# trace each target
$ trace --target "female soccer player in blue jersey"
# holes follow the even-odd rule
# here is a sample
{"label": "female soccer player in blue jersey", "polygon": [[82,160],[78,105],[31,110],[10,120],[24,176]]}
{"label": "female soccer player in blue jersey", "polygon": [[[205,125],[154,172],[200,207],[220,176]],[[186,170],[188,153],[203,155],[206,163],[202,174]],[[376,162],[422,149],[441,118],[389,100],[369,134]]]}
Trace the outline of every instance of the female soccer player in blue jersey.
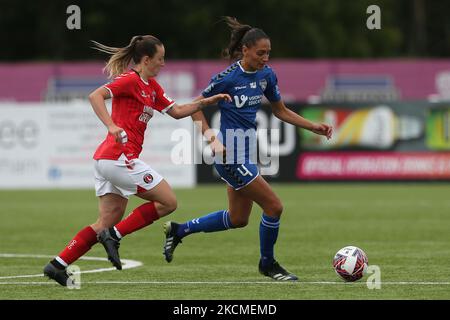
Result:
{"label": "female soccer player in blue jersey", "polygon": [[[332,134],[332,126],[311,122],[290,110],[286,107],[281,98],[275,73],[267,64],[271,49],[270,38],[260,29],[241,24],[235,18],[224,17],[231,30],[231,39],[228,47],[225,51],[227,57],[234,61],[226,70],[214,76],[209,85],[198,99],[211,96],[217,93],[227,93],[234,99],[219,102],[221,117],[220,133],[217,141],[214,136],[207,137],[212,144],[212,149],[216,152],[215,167],[221,177],[228,185],[228,209],[217,211],[181,224],[169,221],[164,224],[165,237],[164,252],[167,262],[171,262],[175,249],[183,237],[198,232],[214,232],[247,226],[254,201],[263,209],[260,225],[260,255],[259,270],[261,274],[280,281],[298,280],[297,276],[287,271],[274,258],[274,246],[277,239],[281,216],[283,209],[282,203],[270,186],[259,173],[256,161],[256,114],[260,107],[263,95],[269,100],[274,115],[281,120],[296,126],[330,138]],[[201,121],[203,134],[208,133],[209,127],[201,110],[192,116],[195,121]],[[224,145],[226,156],[217,157]]]}

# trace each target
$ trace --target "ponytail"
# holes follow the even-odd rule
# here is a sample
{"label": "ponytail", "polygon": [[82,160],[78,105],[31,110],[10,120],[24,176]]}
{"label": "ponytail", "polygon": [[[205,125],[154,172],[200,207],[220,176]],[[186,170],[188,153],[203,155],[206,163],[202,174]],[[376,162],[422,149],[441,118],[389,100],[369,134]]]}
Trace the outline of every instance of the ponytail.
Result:
{"label": "ponytail", "polygon": [[133,61],[134,64],[139,63],[142,57],[146,55],[152,58],[157,51],[156,45],[162,46],[162,42],[155,37],[148,35],[143,36],[139,35],[133,37],[128,45],[120,48],[107,46],[93,40],[91,40],[94,46],[92,48],[101,52],[107,53],[111,56],[103,70],[108,76],[111,79],[121,74],[127,70],[129,65]]}
{"label": "ponytail", "polygon": [[230,41],[227,47],[222,52],[223,57],[234,61],[238,60],[242,58],[242,46],[250,47],[256,44],[257,41],[261,39],[270,39],[264,32],[264,31],[258,28],[254,28],[249,25],[241,24],[237,19],[233,17],[226,16],[222,18],[231,30],[231,34]]}

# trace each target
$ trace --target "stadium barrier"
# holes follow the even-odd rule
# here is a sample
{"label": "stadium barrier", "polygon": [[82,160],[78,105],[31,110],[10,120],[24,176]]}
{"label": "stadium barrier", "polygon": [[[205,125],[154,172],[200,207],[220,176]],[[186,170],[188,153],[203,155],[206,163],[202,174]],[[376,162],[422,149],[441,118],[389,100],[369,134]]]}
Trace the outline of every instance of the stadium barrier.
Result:
{"label": "stadium barrier", "polygon": [[[106,136],[107,130],[96,116],[87,100],[61,103],[4,103],[0,105],[0,189],[23,188],[93,188],[94,182],[92,157],[96,148]],[[168,116],[155,112],[150,125],[146,132],[146,137],[141,158],[166,178],[175,187],[193,187],[196,182],[195,165],[176,161],[177,155],[172,153],[178,143],[176,139],[172,139],[172,134],[180,130],[186,133],[191,133],[193,129],[192,122],[189,118],[179,120],[175,120]]]}

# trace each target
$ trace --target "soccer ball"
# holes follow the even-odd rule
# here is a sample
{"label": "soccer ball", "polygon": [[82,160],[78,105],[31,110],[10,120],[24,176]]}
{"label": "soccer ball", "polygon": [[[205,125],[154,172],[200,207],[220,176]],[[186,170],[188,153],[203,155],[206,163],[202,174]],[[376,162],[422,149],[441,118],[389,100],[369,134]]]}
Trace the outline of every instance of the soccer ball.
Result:
{"label": "soccer ball", "polygon": [[336,273],[344,280],[348,282],[356,281],[362,278],[366,271],[368,266],[368,260],[367,256],[363,250],[357,247],[353,246],[346,246],[338,251],[334,257],[333,262],[333,267]]}

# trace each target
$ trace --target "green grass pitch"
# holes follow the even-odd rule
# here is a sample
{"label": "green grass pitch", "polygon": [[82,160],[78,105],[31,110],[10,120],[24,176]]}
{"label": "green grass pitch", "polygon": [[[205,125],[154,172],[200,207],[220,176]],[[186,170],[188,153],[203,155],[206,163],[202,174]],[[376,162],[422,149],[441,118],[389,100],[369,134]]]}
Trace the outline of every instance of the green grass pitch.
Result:
{"label": "green grass pitch", "polygon": [[[190,236],[178,247],[172,264],[165,263],[162,253],[163,238],[162,223],[168,220],[181,222],[214,211],[227,208],[226,189],[224,185],[208,185],[190,189],[177,189],[178,207],[176,212],[123,239],[120,250],[121,258],[141,261],[143,265],[133,269],[81,274],[81,289],[68,290],[42,277],[19,277],[40,274],[49,258],[32,257],[27,255],[56,255],[80,229],[97,219],[97,202],[93,190],[66,190],[0,191],[0,299],[274,299],[450,299],[450,184],[326,184],[272,185],[284,204],[279,236],[276,246],[276,257],[282,265],[299,276],[301,281],[294,283],[279,283],[258,274],[257,266],[259,255],[259,224],[261,209],[255,204],[249,225],[245,228],[216,233],[203,233]],[[381,288],[369,290],[366,285],[367,275],[356,283],[344,283],[337,276],[330,265],[336,251],[347,244],[360,247],[367,253],[370,265],[378,265],[381,271]],[[83,270],[111,268],[108,261],[80,261],[75,263]],[[86,255],[92,257],[106,257],[103,248],[98,244]],[[131,198],[127,212],[142,203],[141,199]],[[21,254],[26,256],[5,256],[5,254]]]}

